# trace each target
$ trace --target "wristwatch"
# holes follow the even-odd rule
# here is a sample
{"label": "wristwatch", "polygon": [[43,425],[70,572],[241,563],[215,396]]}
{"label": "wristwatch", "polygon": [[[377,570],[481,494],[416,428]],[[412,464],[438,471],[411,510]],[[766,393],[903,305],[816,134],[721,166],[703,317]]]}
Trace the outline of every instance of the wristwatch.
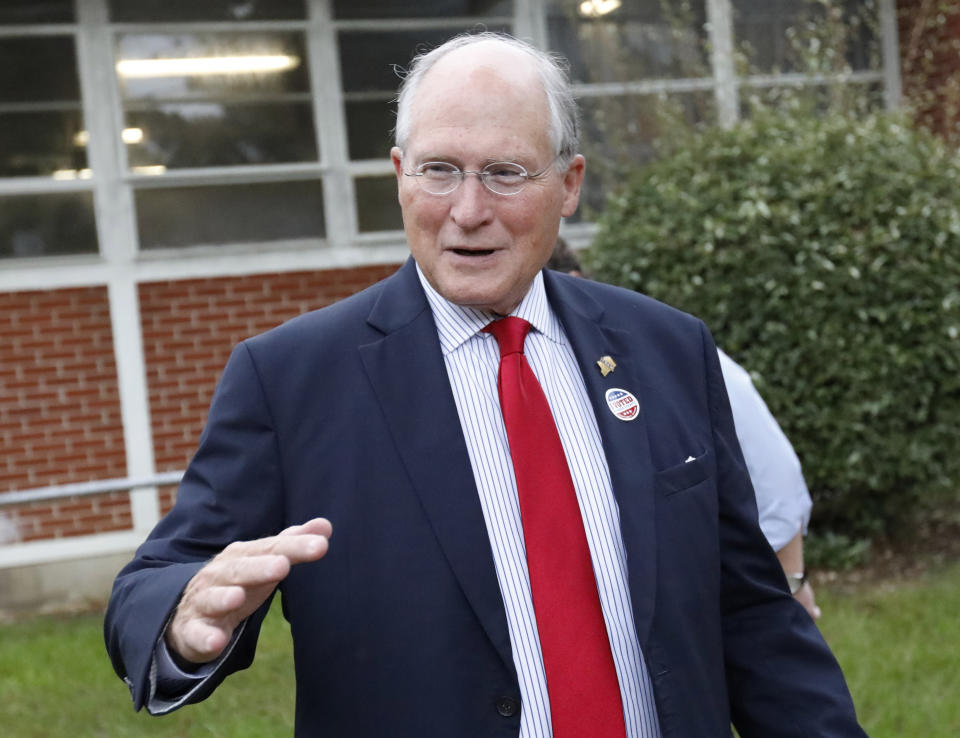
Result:
{"label": "wristwatch", "polygon": [[805,582],[805,575],[802,571],[798,573],[787,573],[786,576],[789,586],[791,594],[796,594],[803,586]]}

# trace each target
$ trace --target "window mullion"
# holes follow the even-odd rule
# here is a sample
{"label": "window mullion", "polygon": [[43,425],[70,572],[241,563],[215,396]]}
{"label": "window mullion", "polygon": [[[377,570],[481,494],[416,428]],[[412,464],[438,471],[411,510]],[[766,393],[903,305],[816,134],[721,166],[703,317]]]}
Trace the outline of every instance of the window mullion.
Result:
{"label": "window mullion", "polygon": [[547,11],[547,0],[515,0],[514,21],[514,34],[519,37],[530,40],[539,48],[547,49],[549,43],[546,19]]}
{"label": "window mullion", "polygon": [[889,111],[900,107],[902,98],[902,87],[898,30],[896,7],[894,0],[879,0],[880,25],[882,44],[882,64],[884,79],[884,90],[885,106]]}
{"label": "window mullion", "polygon": [[323,193],[327,240],[331,246],[342,247],[350,244],[357,232],[354,185],[348,170],[348,159],[346,125],[336,30],[332,20],[332,12],[328,0],[308,0],[308,16],[307,39],[316,132],[321,159],[325,171]]}
{"label": "window mullion", "polygon": [[77,6],[79,29],[77,42],[79,71],[85,126],[89,133],[88,160],[93,175],[94,195],[101,255],[106,262],[127,264],[135,259],[137,251],[137,235],[132,192],[124,181],[125,154],[121,136],[123,124],[121,107],[114,69],[113,37],[108,24],[106,0],[81,0]]}
{"label": "window mullion", "polygon": [[729,127],[736,123],[739,118],[738,83],[736,74],[734,54],[732,9],[730,0],[707,0],[706,5],[711,51],[711,62],[715,86],[714,90],[719,124],[723,127]]}

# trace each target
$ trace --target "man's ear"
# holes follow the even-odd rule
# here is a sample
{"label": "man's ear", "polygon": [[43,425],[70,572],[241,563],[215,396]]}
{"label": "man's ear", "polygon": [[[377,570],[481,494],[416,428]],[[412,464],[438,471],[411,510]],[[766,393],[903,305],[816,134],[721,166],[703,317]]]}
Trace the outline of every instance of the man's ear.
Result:
{"label": "man's ear", "polygon": [[402,175],[402,151],[397,147],[395,146],[391,148],[390,153],[398,181]]}
{"label": "man's ear", "polygon": [[403,175],[402,152],[398,147],[395,146],[391,148],[391,158],[395,171],[397,179],[397,192],[398,202],[403,205],[401,192],[403,183]]}
{"label": "man's ear", "polygon": [[578,153],[571,162],[568,169],[564,174],[564,188],[565,192],[561,215],[564,217],[570,217],[576,210],[578,205],[581,186],[585,172],[585,158]]}

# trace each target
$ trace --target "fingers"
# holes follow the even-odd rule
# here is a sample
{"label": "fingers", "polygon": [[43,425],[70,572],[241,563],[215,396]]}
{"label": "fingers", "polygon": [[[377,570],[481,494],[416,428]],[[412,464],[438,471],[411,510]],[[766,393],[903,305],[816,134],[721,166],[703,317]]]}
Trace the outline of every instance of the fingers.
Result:
{"label": "fingers", "polygon": [[313,561],[317,560],[327,553],[329,544],[326,536],[309,533],[290,533],[276,536],[271,539],[265,539],[264,548],[266,553],[285,557],[291,565]]}
{"label": "fingers", "polygon": [[[224,564],[223,573],[228,577],[234,572],[239,573],[244,570],[242,564],[238,564],[236,570],[225,565],[229,562],[240,562],[250,560],[260,567],[269,567],[272,560],[275,568],[279,567],[275,560],[282,557],[287,563],[286,569],[278,570],[276,581],[279,581],[289,573],[289,566],[317,560],[328,551],[328,541],[325,536],[306,533],[284,533],[279,535],[253,541],[231,544],[210,563],[217,562]],[[230,580],[225,578],[224,584]]]}
{"label": "fingers", "polygon": [[275,536],[249,541],[232,543],[206,565],[196,576],[192,584],[206,588],[238,586],[244,588],[258,587],[277,584],[285,578],[293,565],[318,560],[327,552],[329,545],[327,536],[332,532],[329,522],[322,519],[315,519],[303,525],[292,527]]}
{"label": "fingers", "polygon": [[289,573],[293,561],[281,552],[271,554],[232,555],[227,557],[216,557],[201,571],[204,575],[204,584],[208,587],[229,587],[234,586],[243,588],[256,587],[269,584],[274,585],[283,580]]}
{"label": "fingers", "polygon": [[289,572],[290,564],[284,556],[276,555],[219,560],[215,558],[195,575],[188,584],[165,635],[169,646],[182,658],[193,663],[202,663],[216,659],[229,642],[236,627],[266,601],[277,585]]}
{"label": "fingers", "polygon": [[227,547],[218,558],[228,558],[267,555],[278,555],[286,557],[291,565],[316,560],[322,557],[328,550],[328,540],[332,533],[332,527],[328,520],[317,518],[302,524],[289,527],[277,535],[252,541],[234,543]]}
{"label": "fingers", "polygon": [[317,518],[300,525],[292,526],[277,535],[257,540],[232,543],[200,570],[188,583],[166,635],[168,645],[182,658],[194,663],[202,663],[216,658],[228,644],[235,628],[267,599],[278,584],[287,577],[293,565],[317,560],[327,553],[332,527],[324,518]]}
{"label": "fingers", "polygon": [[[168,639],[168,643],[183,659],[196,664],[202,664],[213,660],[220,655],[229,642],[232,635],[233,629],[217,623],[213,623],[197,619],[187,620],[179,631],[172,630]],[[179,634],[175,641],[173,636],[175,632]]]}
{"label": "fingers", "polygon": [[179,612],[165,634],[167,645],[182,660],[195,664],[202,664],[218,658],[228,644],[236,626],[227,621],[209,621],[199,618],[180,618]]}
{"label": "fingers", "polygon": [[222,618],[243,607],[247,597],[246,590],[240,586],[218,587],[214,586],[198,590],[191,599],[190,605],[197,619],[215,619]]}
{"label": "fingers", "polygon": [[323,518],[315,518],[302,524],[289,527],[280,533],[280,535],[297,534],[312,534],[330,538],[332,534],[332,526],[330,522]]}
{"label": "fingers", "polygon": [[813,590],[809,582],[805,582],[799,591],[796,593],[795,597],[804,607],[815,621],[821,617],[821,610],[816,604]]}

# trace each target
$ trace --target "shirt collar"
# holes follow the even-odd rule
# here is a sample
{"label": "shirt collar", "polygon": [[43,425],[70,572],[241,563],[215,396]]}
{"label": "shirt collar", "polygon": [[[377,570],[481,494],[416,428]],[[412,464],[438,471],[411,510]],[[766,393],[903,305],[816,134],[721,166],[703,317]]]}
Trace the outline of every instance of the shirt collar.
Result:
{"label": "shirt collar", "polygon": [[[452,303],[439,294],[430,284],[417,264],[417,273],[434,316],[443,353],[447,356],[481,331],[488,324],[499,317],[494,313]],[[536,274],[527,293],[521,302],[510,314],[528,321],[536,331],[557,343],[565,343],[564,335],[557,318],[549,304],[544,286],[542,270]]]}

